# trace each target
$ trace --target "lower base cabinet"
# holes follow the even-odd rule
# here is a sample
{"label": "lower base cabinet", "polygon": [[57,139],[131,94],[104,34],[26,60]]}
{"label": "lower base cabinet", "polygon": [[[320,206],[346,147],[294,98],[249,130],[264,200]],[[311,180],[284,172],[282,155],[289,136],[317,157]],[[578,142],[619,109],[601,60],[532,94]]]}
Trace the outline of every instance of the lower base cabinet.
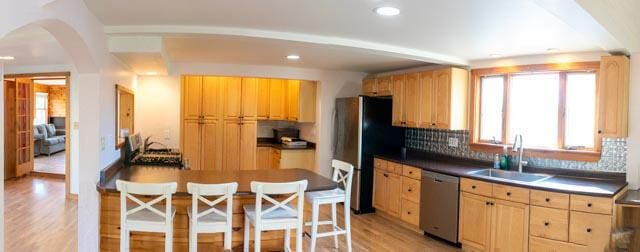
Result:
{"label": "lower base cabinet", "polygon": [[270,147],[258,147],[256,157],[256,169],[282,169],[293,168],[314,169],[313,165],[315,164],[315,149],[293,150],[282,150]]}
{"label": "lower base cabinet", "polygon": [[460,215],[459,219],[460,223],[459,232],[459,241],[468,249],[475,249],[481,251],[489,251],[491,228],[491,215],[490,198],[470,193],[462,192],[460,199]]}
{"label": "lower base cabinet", "polygon": [[411,225],[416,228],[419,226],[420,204],[420,176],[415,176],[420,170],[416,168],[375,158],[374,161],[374,180],[373,205],[377,212],[382,212],[388,215]]}
{"label": "lower base cabinet", "polygon": [[516,252],[521,251],[523,252],[528,251],[528,241],[529,237],[528,233],[529,225],[529,205],[525,204],[501,200],[495,200],[490,204],[492,213],[491,232],[491,247],[492,251]]}
{"label": "lower base cabinet", "polygon": [[536,237],[530,237],[530,244],[529,251],[536,252],[579,252],[586,251],[586,246],[559,241],[548,239]]}

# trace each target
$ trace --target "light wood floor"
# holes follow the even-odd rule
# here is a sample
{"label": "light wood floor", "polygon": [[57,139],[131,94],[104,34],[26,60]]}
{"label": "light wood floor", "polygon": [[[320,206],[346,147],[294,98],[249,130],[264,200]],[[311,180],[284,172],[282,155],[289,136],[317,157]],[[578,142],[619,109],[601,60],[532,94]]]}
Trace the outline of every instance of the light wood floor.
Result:
{"label": "light wood floor", "polygon": [[65,161],[66,155],[64,150],[60,152],[56,153],[49,156],[45,154],[40,155],[34,158],[34,171],[38,172],[60,174],[64,175],[66,170]]}
{"label": "light wood floor", "polygon": [[65,199],[65,180],[31,175],[23,178],[5,181],[5,241],[5,251],[9,252],[16,251],[77,251],[77,200]]}
{"label": "light wood floor", "polygon": [[[64,180],[44,177],[28,176],[20,179],[5,181],[5,251],[76,251],[77,237],[76,225],[77,221],[77,201],[65,199]],[[439,241],[429,238],[376,214],[352,215],[352,229],[353,251],[460,251]],[[318,239],[317,251],[334,251],[332,237]],[[329,206],[321,208],[321,219],[329,219]],[[346,243],[344,236],[340,236],[339,243],[339,251],[345,251]],[[340,227],[343,222],[342,208],[338,207],[338,214]],[[310,239],[305,237],[304,242],[305,252],[309,249]],[[304,216],[311,216],[309,211]]]}

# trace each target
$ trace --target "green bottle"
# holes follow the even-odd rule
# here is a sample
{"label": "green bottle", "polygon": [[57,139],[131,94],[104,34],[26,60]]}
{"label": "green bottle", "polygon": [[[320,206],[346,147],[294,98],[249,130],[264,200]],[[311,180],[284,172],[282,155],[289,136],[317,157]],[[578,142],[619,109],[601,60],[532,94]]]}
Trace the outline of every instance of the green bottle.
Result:
{"label": "green bottle", "polygon": [[501,156],[500,157],[500,169],[503,170],[509,170],[510,157],[508,154],[508,147],[505,145],[503,148],[503,152]]}

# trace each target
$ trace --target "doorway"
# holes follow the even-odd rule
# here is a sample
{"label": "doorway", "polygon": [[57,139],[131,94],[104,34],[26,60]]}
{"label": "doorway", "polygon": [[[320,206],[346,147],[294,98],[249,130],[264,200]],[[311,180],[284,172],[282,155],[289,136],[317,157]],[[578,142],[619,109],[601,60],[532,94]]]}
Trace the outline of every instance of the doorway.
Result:
{"label": "doorway", "polygon": [[66,195],[69,196],[70,182],[70,131],[69,127],[70,115],[70,92],[69,83],[70,73],[64,72],[62,73],[41,73],[10,75],[5,75],[5,119],[5,179],[18,179],[29,175],[42,176],[64,179]]}

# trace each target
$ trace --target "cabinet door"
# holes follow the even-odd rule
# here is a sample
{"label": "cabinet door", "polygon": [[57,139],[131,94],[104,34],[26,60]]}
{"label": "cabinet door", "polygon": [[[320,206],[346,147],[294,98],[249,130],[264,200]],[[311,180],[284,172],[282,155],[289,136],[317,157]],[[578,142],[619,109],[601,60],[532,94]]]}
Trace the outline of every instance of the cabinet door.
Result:
{"label": "cabinet door", "polygon": [[435,126],[433,115],[434,105],[433,107],[434,99],[434,91],[433,72],[424,72],[420,74],[419,95],[419,123],[418,127],[423,128],[429,128]]}
{"label": "cabinet door", "polygon": [[272,148],[271,151],[271,169],[280,169],[281,153],[282,152],[278,149]]}
{"label": "cabinet door", "polygon": [[434,71],[434,111],[434,119],[435,127],[439,129],[448,129],[450,122],[450,105],[451,77],[451,73],[450,69],[445,69],[443,70],[438,70]]}
{"label": "cabinet door", "polygon": [[223,102],[224,119],[238,119],[241,114],[241,101],[242,85],[241,78],[229,77],[221,77],[223,83],[224,89],[223,96],[224,104]]}
{"label": "cabinet door", "polygon": [[599,81],[600,99],[600,131],[603,137],[627,137],[628,111],[629,65],[629,60],[624,56],[607,56],[602,58],[600,65]]}
{"label": "cabinet door", "polygon": [[496,205],[492,205],[491,244],[491,249],[494,251],[507,251],[511,252],[524,251],[528,251],[528,241],[529,237],[528,233],[529,229],[529,206],[525,204],[499,200],[494,200]]}
{"label": "cabinet door", "polygon": [[220,101],[220,93],[222,84],[221,81],[221,77],[203,77],[202,86],[202,115],[205,120],[215,120],[219,119],[221,102]]}
{"label": "cabinet door", "polygon": [[262,120],[269,119],[269,111],[270,89],[270,79],[258,79],[257,90],[257,119]]}
{"label": "cabinet door", "polygon": [[220,125],[219,121],[205,121],[201,126],[201,142],[202,140],[201,149],[201,170],[212,170],[221,171],[221,164],[220,160],[221,154],[221,143],[219,142],[220,138]]}
{"label": "cabinet door", "polygon": [[267,170],[271,168],[271,161],[272,163],[271,156],[271,148],[269,147],[257,147],[256,156],[256,169],[259,170]]}
{"label": "cabinet door", "polygon": [[393,83],[393,90],[392,113],[392,125],[397,126],[404,126],[405,118],[403,113],[404,111],[403,105],[404,107],[404,79],[405,81],[404,75],[398,75],[392,77]]}
{"label": "cabinet door", "polygon": [[182,76],[182,89],[183,117],[185,119],[199,119],[202,115],[201,111],[202,105],[202,76]]}
{"label": "cabinet door", "polygon": [[396,217],[400,217],[401,213],[402,186],[401,176],[396,174],[388,173],[388,182],[387,186],[388,198],[387,212],[391,215]]}
{"label": "cabinet door", "polygon": [[418,128],[419,114],[419,73],[414,73],[406,75],[404,103],[403,107],[405,116],[405,127]]}
{"label": "cabinet door", "polygon": [[376,87],[376,80],[374,79],[364,79],[362,85],[362,92],[364,95],[371,96],[375,96],[377,92]]}
{"label": "cabinet door", "polygon": [[284,91],[285,81],[281,79],[270,79],[270,83],[269,112],[269,120],[284,120],[285,100],[285,95]]}
{"label": "cabinet door", "polygon": [[392,95],[393,91],[393,84],[390,76],[386,77],[377,78],[376,81],[376,85],[377,91],[376,96],[388,96]]}
{"label": "cabinet door", "polygon": [[287,98],[288,106],[288,110],[287,117],[289,121],[298,121],[299,117],[300,103],[300,81],[296,80],[288,80],[287,82],[288,100]]}
{"label": "cabinet door", "polygon": [[575,211],[570,211],[569,237],[569,241],[576,244],[587,245],[590,249],[590,251],[605,251],[610,241],[612,225],[612,216],[610,215],[586,213]]}
{"label": "cabinet door", "polygon": [[183,158],[185,162],[189,164],[189,169],[196,170],[200,170],[201,168],[200,164],[201,154],[200,152],[201,148],[200,125],[199,120],[183,120],[183,131],[182,152]]}
{"label": "cabinet door", "polygon": [[257,128],[257,121],[243,121],[240,126],[241,130],[240,134],[240,170],[256,170],[256,162]]}
{"label": "cabinet door", "polygon": [[240,169],[240,141],[241,127],[238,121],[224,121],[223,136],[224,145],[223,150],[223,170],[230,171],[236,171]]}
{"label": "cabinet door", "polygon": [[491,228],[491,208],[489,204],[490,198],[485,197],[469,193],[463,192],[460,198],[460,207],[459,220],[460,224],[459,233],[459,241],[466,246],[472,247],[481,251],[489,251]]}
{"label": "cabinet door", "polygon": [[387,179],[384,170],[378,169],[374,169],[374,192],[373,206],[379,210],[386,211],[388,201],[387,198]]}
{"label": "cabinet door", "polygon": [[257,120],[257,113],[258,91],[258,78],[242,78],[241,93],[241,118],[244,120]]}

